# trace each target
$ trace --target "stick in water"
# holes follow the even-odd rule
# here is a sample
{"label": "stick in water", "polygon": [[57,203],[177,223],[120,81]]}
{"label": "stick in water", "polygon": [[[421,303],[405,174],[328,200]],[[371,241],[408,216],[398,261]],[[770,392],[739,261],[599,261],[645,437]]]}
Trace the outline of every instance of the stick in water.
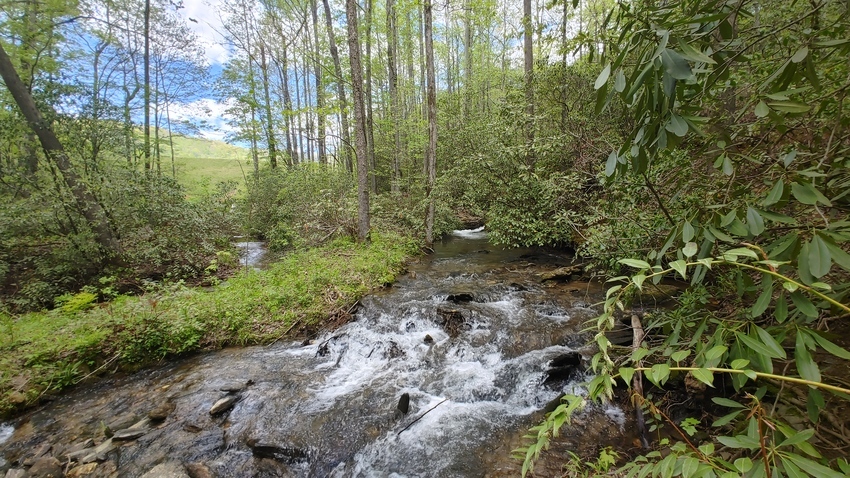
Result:
{"label": "stick in water", "polygon": [[414,420],[398,433],[397,436],[401,434],[403,432],[408,429],[431,411],[438,407],[440,405],[448,400],[448,398],[446,398],[425,412]]}

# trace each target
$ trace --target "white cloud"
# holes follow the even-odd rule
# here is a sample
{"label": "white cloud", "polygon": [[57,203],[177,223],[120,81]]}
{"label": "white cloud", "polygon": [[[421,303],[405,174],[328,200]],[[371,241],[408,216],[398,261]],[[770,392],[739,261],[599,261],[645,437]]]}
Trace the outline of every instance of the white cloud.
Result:
{"label": "white cloud", "polygon": [[227,134],[236,131],[233,127],[227,123],[229,116],[226,112],[228,105],[210,98],[202,98],[191,102],[183,103],[178,103],[170,106],[170,114],[173,121],[188,121],[195,124],[199,124],[203,121],[207,125],[201,128],[201,136],[208,139],[223,140]]}
{"label": "white cloud", "polygon": [[223,64],[230,58],[230,53],[223,40],[222,35],[218,32],[223,32],[222,22],[219,14],[223,0],[183,0],[184,8],[179,10],[180,15],[185,19],[191,30],[197,34],[205,50],[205,56],[210,65]]}

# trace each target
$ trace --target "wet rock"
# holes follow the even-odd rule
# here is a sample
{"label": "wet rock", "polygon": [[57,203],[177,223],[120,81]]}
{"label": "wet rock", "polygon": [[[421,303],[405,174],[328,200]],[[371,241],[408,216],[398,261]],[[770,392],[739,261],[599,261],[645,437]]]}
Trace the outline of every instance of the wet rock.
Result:
{"label": "wet rock", "polygon": [[426,335],[424,338],[424,342],[429,345],[434,343],[434,339],[433,338],[430,334],[426,334]]}
{"label": "wet rock", "polygon": [[59,454],[60,458],[62,456],[68,457],[69,455],[83,451],[94,446],[94,441],[90,438],[80,442],[79,442],[66,448],[63,452]]}
{"label": "wet rock", "polygon": [[133,440],[138,438],[146,434],[149,430],[146,428],[130,428],[122,430],[116,431],[111,439],[118,441],[124,441]]}
{"label": "wet rock", "polygon": [[544,381],[544,385],[549,385],[560,384],[568,381],[577,379],[580,375],[582,371],[581,361],[583,357],[577,352],[568,352],[554,358],[549,364]]}
{"label": "wet rock", "polygon": [[405,415],[409,412],[410,402],[410,398],[409,393],[403,393],[400,398],[397,405],[396,410],[396,417],[401,417],[398,415]]}
{"label": "wet rock", "polygon": [[13,469],[15,468],[7,470],[7,471],[5,475],[5,478],[26,478],[27,474],[26,470],[20,469]]}
{"label": "wet rock", "polygon": [[196,462],[194,463],[190,463],[185,465],[186,472],[187,472],[190,478],[215,478],[212,472],[206,464]]}
{"label": "wet rock", "polygon": [[88,447],[90,448],[85,448],[81,450],[77,450],[64,454],[65,458],[70,461],[80,461],[84,457],[88,455],[93,453],[96,447]]}
{"label": "wet rock", "polygon": [[224,392],[231,393],[236,393],[241,391],[245,389],[249,385],[254,384],[253,380],[246,381],[238,381],[226,383],[225,385],[221,386],[219,390]]}
{"label": "wet rock", "polygon": [[239,397],[235,395],[230,395],[220,399],[216,402],[212,406],[209,411],[209,414],[214,416],[222,413],[228,410],[238,401]]}
{"label": "wet rock", "polygon": [[394,341],[390,341],[389,347],[385,350],[385,357],[393,359],[405,356],[406,355],[403,349]]}
{"label": "wet rock", "polygon": [[94,472],[98,465],[98,463],[89,463],[87,464],[78,466],[70,469],[66,475],[65,474],[66,478],[77,478],[90,475]]}
{"label": "wet rock", "polygon": [[203,430],[200,426],[190,423],[185,423],[183,426],[183,430],[190,433],[197,433]]}
{"label": "wet rock", "polygon": [[633,338],[633,330],[629,325],[621,324],[616,324],[614,329],[606,331],[605,335],[609,342],[615,345],[628,346],[632,344]]}
{"label": "wet rock", "polygon": [[111,437],[115,430],[125,429],[131,426],[139,420],[139,416],[134,413],[127,413],[122,415],[121,415],[109,422],[105,428],[104,431],[107,437]]}
{"label": "wet rock", "polygon": [[25,466],[32,466],[37,460],[45,455],[49,452],[52,447],[51,443],[43,443],[37,447],[20,462]]}
{"label": "wet rock", "polygon": [[142,478],[190,478],[182,464],[175,462],[166,462],[158,465],[140,477]]}
{"label": "wet rock", "polygon": [[49,456],[45,457],[42,457],[36,460],[30,468],[28,472],[28,477],[37,478],[61,478],[63,475],[63,470],[60,462],[56,458]]}
{"label": "wet rock", "polygon": [[475,300],[475,296],[471,293],[467,292],[460,292],[458,293],[450,294],[446,297],[446,301],[458,304],[472,302]]}
{"label": "wet rock", "polygon": [[543,282],[552,280],[557,281],[569,281],[573,275],[580,275],[584,269],[584,264],[578,264],[557,268],[557,269],[539,274],[539,280]]}
{"label": "wet rock", "polygon": [[254,456],[261,458],[268,458],[289,464],[303,462],[308,460],[308,455],[307,451],[293,446],[281,445],[257,439],[249,438],[246,443],[251,449]]}
{"label": "wet rock", "polygon": [[469,328],[469,324],[466,323],[466,319],[460,310],[443,307],[438,307],[436,311],[437,313],[437,323],[452,337],[456,337],[463,330]]}
{"label": "wet rock", "polygon": [[154,421],[160,421],[164,420],[175,410],[176,406],[173,402],[167,400],[166,402],[158,406],[152,410],[148,414],[148,418]]}
{"label": "wet rock", "polygon": [[150,418],[147,418],[147,417],[140,420],[129,427],[127,428],[130,429],[146,429],[150,427],[151,422]]}
{"label": "wet rock", "polygon": [[117,465],[112,461],[105,461],[97,466],[94,471],[90,476],[90,478],[113,478],[117,477]]}
{"label": "wet rock", "polygon": [[80,461],[83,465],[89,463],[96,461],[105,461],[107,454],[116,448],[112,438],[106,440],[95,448],[91,453],[83,457]]}

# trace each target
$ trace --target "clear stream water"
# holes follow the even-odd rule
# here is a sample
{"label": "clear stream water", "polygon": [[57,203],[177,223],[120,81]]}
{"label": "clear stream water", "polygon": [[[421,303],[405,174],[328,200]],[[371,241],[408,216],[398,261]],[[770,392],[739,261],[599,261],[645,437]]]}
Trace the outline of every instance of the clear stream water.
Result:
{"label": "clear stream water", "polygon": [[[581,391],[573,380],[544,386],[550,360],[583,347],[582,322],[596,315],[589,305],[600,298],[600,286],[583,282],[542,286],[536,274],[566,264],[570,258],[553,252],[534,249],[503,250],[487,244],[485,231],[457,231],[392,286],[365,298],[354,321],[307,344],[289,343],[221,350],[179,360],[156,369],[79,388],[13,422],[0,426],[0,452],[7,468],[23,461],[32,451],[50,442],[53,452],[88,438],[103,439],[103,425],[128,414],[141,416],[162,403],[172,403],[175,411],[141,438],[123,443],[98,465],[104,476],[139,477],[161,462],[201,463],[216,477],[270,476],[327,477],[454,477],[517,476],[520,465],[507,455],[522,442],[521,436],[542,416],[540,411],[564,392]],[[586,414],[568,440],[572,447],[587,447],[619,436],[624,423],[620,410],[609,406]],[[227,393],[220,390],[225,385],[250,381],[231,411],[211,417],[209,408]],[[410,411],[403,417],[394,412],[399,399],[405,392],[410,398]],[[440,325],[447,314],[459,320],[453,328]]]}

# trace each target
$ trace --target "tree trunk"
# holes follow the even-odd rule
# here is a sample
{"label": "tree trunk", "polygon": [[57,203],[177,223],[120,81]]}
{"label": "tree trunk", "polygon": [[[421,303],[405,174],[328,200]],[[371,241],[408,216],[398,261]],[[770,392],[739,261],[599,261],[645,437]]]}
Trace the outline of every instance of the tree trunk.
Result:
{"label": "tree trunk", "polygon": [[347,104],[344,80],[337,46],[333,31],[332,18],[328,0],[322,0],[325,13],[326,26],[328,33],[330,50],[337,78],[337,85],[340,104],[340,114],[342,142],[339,153],[349,172],[353,172],[353,166],[349,152],[351,145],[349,130],[347,111]]}
{"label": "tree trunk", "polygon": [[399,162],[399,157],[401,150],[400,114],[397,69],[397,46],[398,42],[397,19],[394,0],[387,0],[386,6],[387,14],[387,28],[388,32],[387,45],[387,55],[389,90],[391,106],[391,111],[394,139],[394,144],[392,156],[392,167],[391,192],[395,194],[399,192],[400,171]]}
{"label": "tree trunk", "polygon": [[314,72],[316,91],[317,122],[318,132],[318,152],[320,164],[327,164],[326,147],[326,133],[324,105],[324,86],[322,80],[322,69],[319,42],[317,8],[317,4],[316,0],[311,0],[311,11],[312,17],[314,45],[313,54],[315,55],[314,64],[315,71]]}
{"label": "tree trunk", "polygon": [[284,108],[284,118],[286,138],[286,146],[288,157],[287,163],[290,167],[296,163],[294,148],[295,148],[295,135],[293,129],[292,121],[291,117],[292,113],[292,105],[291,94],[289,88],[288,59],[287,52],[287,47],[284,43],[282,51],[282,60],[279,66],[283,84]]}
{"label": "tree trunk", "polygon": [[426,244],[430,247],[433,243],[433,232],[435,212],[435,202],[433,193],[436,177],[436,157],[437,135],[436,112],[436,89],[433,45],[432,22],[432,5],[431,0],[424,0],[424,36],[427,78],[428,145],[426,149],[426,193],[428,200],[428,208],[426,216]]}
{"label": "tree trunk", "polygon": [[38,137],[47,159],[54,161],[61,174],[64,181],[73,195],[76,205],[91,227],[104,259],[110,258],[119,251],[119,244],[110,226],[106,213],[82,180],[77,175],[73,169],[68,156],[49,123],[43,118],[26,86],[19,77],[10,58],[0,43],[0,73],[10,93],[32,129]]}
{"label": "tree trunk", "polygon": [[366,127],[368,161],[370,172],[370,185],[373,193],[377,195],[377,190],[375,154],[373,123],[372,81],[371,54],[371,41],[373,0],[366,0],[366,54],[365,77]]}
{"label": "tree trunk", "polygon": [[370,226],[367,141],[365,112],[363,88],[363,79],[360,55],[360,48],[358,35],[357,4],[356,0],[346,0],[346,9],[349,55],[351,69],[355,124],[355,146],[357,162],[358,202],[358,229],[357,234],[359,242],[368,242]]}
{"label": "tree trunk", "polygon": [[143,58],[144,78],[144,169],[149,171],[151,167],[150,134],[150,9],[150,0],[145,0],[144,15],[144,54]]}
{"label": "tree trunk", "polygon": [[269,83],[269,77],[264,44],[260,42],[261,69],[264,93],[266,124],[266,132],[269,155],[270,167],[273,169],[277,167],[277,151],[276,142],[274,134]]}
{"label": "tree trunk", "polygon": [[533,165],[534,161],[533,142],[534,144],[534,92],[533,75],[534,71],[533,52],[533,42],[532,38],[533,34],[532,21],[531,0],[523,0],[523,6],[524,14],[523,18],[524,32],[524,61],[526,112],[526,130],[527,144],[526,161],[529,166]]}
{"label": "tree trunk", "polygon": [[464,117],[470,116],[472,97],[473,99],[472,78],[472,67],[473,63],[472,52],[472,23],[473,19],[471,2],[466,0],[464,8],[465,10],[464,33],[464,58],[465,62],[464,69],[464,87],[465,91],[464,100]]}

